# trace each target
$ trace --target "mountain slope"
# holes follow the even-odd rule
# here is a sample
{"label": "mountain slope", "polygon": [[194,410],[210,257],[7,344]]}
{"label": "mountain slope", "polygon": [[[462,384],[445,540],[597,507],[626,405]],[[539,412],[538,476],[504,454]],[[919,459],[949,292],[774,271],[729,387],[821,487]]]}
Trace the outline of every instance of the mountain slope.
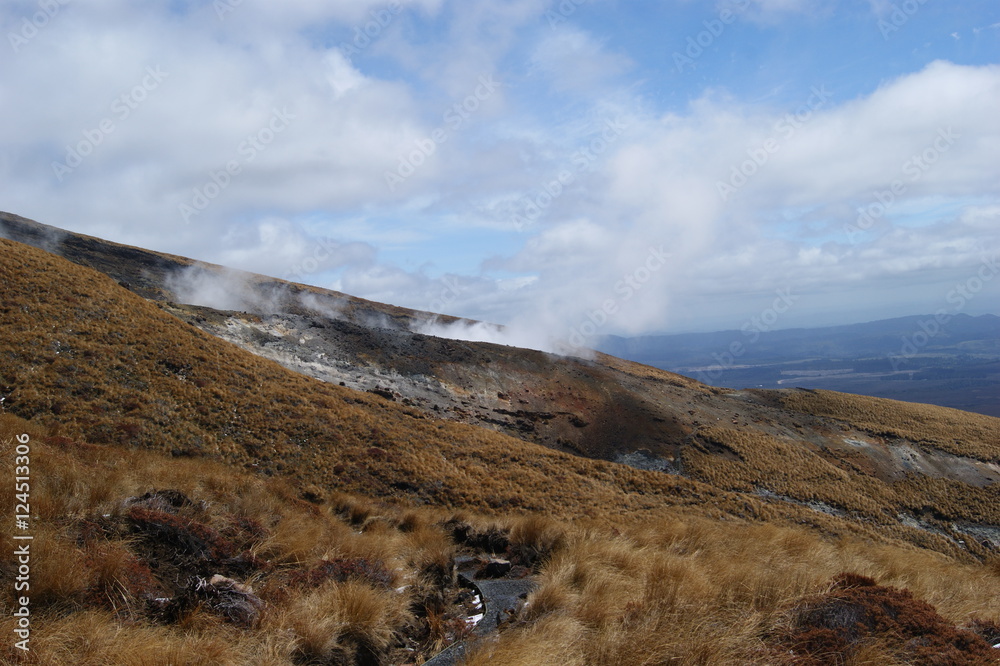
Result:
{"label": "mountain slope", "polygon": [[[631,490],[657,487],[668,504],[686,495],[715,494],[711,488],[680,479],[572,457],[489,431],[429,418],[415,410],[369,395],[310,379],[248,354],[183,323],[101,275],[35,249],[0,240],[4,261],[0,271],[3,288],[0,396],[7,411],[97,443],[148,447],[178,456],[206,456],[254,468],[269,474],[284,473],[314,485],[357,490],[380,496],[404,496],[437,504],[500,508],[518,504],[577,516],[602,505],[636,506]],[[503,466],[509,471],[499,479],[490,466]],[[550,482],[561,475],[569,480],[563,485]]]}
{"label": "mountain slope", "polygon": [[[333,487],[444,505],[490,510],[535,509],[563,516],[626,516],[686,504],[701,512],[764,519],[806,520],[830,531],[871,531],[941,550],[985,556],[1000,545],[997,449],[999,420],[940,409],[853,397],[845,408],[838,394],[799,392],[726,392],[666,373],[607,357],[585,362],[495,345],[440,340],[397,329],[368,329],[375,343],[346,348],[345,362],[356,375],[427,381],[466,404],[469,421],[520,434],[523,439],[434,417],[448,401],[406,404],[309,379],[243,352],[180,321],[107,278],[37,250],[4,241],[4,344],[6,363],[0,376],[5,407],[18,415],[58,425],[94,442],[145,446],[183,455],[207,455],[298,478],[317,492]],[[658,471],[647,471],[563,454],[535,446],[535,442],[558,446],[592,457],[607,457]],[[269,316],[202,311],[205,322],[267,322]],[[887,428],[894,416],[904,424],[919,418],[919,429]],[[503,403],[515,428],[489,414]],[[367,331],[352,328],[354,337],[364,341]],[[325,320],[327,331],[344,323]]]}
{"label": "mountain slope", "polygon": [[[761,663],[994,663],[988,641],[1000,641],[997,468],[998,420],[950,410],[819,391],[724,391],[611,357],[574,360],[500,346],[437,339],[293,305],[294,312],[247,314],[145,299],[118,283],[143,271],[130,252],[94,239],[89,249],[119,271],[115,279],[28,245],[0,239],[0,440],[9,448],[16,433],[31,432],[34,547],[31,663],[213,664],[414,663],[465,627],[449,572],[460,549],[501,553],[522,560],[539,585],[498,636],[479,644],[468,663]],[[253,621],[233,617],[232,590],[264,599]],[[494,399],[520,406],[521,430],[486,409]],[[16,603],[9,588],[0,598],[1,629],[11,635]],[[291,371],[262,354],[336,380],[328,383]],[[555,446],[624,460],[648,470],[556,450]],[[0,660],[25,661],[10,644],[0,647]],[[861,621],[858,631],[841,632],[844,613]],[[11,578],[18,564],[5,556],[0,573]],[[628,437],[660,449],[630,450]],[[13,506],[12,484],[0,494]],[[370,499],[343,498],[348,490]]]}

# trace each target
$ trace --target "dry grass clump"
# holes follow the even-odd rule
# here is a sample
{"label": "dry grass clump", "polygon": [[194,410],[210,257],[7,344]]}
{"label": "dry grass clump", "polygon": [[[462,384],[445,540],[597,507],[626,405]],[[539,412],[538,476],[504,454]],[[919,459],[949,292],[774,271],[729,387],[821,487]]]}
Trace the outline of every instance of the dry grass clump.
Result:
{"label": "dry grass clump", "polygon": [[[0,662],[12,664],[95,666],[167,666],[173,664],[205,666],[287,665],[289,661],[270,661],[257,652],[257,642],[245,640],[239,632],[225,626],[212,626],[203,630],[180,633],[172,627],[137,624],[122,626],[114,614],[101,610],[86,609],[67,615],[47,615],[34,619],[29,652],[24,654],[6,642],[0,650]],[[5,615],[0,621],[0,631],[12,636],[13,621]]]}
{"label": "dry grass clump", "polygon": [[514,641],[505,636],[498,641],[489,641],[482,645],[466,659],[465,666],[487,666],[492,664],[517,665],[558,664],[568,666],[584,666],[588,664],[609,663],[596,661],[593,654],[587,652],[588,640],[586,628],[570,616],[549,616],[519,630]]}
{"label": "dry grass clump", "polygon": [[270,613],[264,622],[265,629],[279,635],[289,633],[291,637],[293,659],[313,663],[377,663],[389,647],[398,629],[410,619],[405,597],[394,592],[376,589],[357,581],[338,582],[332,581],[295,599],[282,610]]}
{"label": "dry grass clump", "polygon": [[545,516],[534,514],[517,518],[509,520],[509,545],[506,554],[524,566],[534,567],[542,562],[555,552],[563,547],[567,538],[567,531],[565,526]]}

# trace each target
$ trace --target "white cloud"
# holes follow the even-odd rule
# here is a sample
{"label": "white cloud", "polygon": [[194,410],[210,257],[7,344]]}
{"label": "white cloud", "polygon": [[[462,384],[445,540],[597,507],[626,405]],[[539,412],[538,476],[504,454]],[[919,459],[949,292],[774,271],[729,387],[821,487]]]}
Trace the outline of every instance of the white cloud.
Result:
{"label": "white cloud", "polygon": [[250,268],[266,275],[297,280],[307,279],[312,275],[367,267],[375,261],[376,249],[366,243],[338,241],[334,239],[313,237],[292,222],[278,218],[266,218],[249,225],[234,225],[227,229],[221,240],[222,250],[217,258],[223,265],[239,268]]}
{"label": "white cloud", "polygon": [[626,55],[608,52],[604,45],[595,40],[589,33],[572,27],[566,26],[543,39],[533,54],[531,61],[536,70],[548,79],[556,90],[565,90],[592,95],[610,83],[617,85],[618,78],[634,65]]}
{"label": "white cloud", "polygon": [[[915,74],[888,82],[870,96],[854,100],[830,99],[790,125],[784,113],[706,98],[694,104],[688,116],[669,115],[632,129],[602,171],[602,205],[586,222],[563,223],[539,234],[506,266],[515,270],[538,269],[541,279],[534,285],[535,315],[554,319],[567,332],[607,299],[616,299],[620,310],[601,328],[603,332],[664,329],[726,294],[755,293],[761,303],[776,289],[791,287],[814,298],[804,298],[787,323],[809,323],[825,302],[815,294],[861,280],[889,280],[977,263],[976,254],[966,249],[995,213],[995,205],[968,209],[961,222],[946,216],[920,228],[901,227],[898,218],[934,208],[931,202],[958,201],[973,193],[998,196],[1000,121],[988,110],[1000,106],[1000,67],[967,67],[938,62]],[[672,251],[672,259],[626,302],[614,286],[643,263],[646,248],[663,245]],[[857,222],[856,208],[877,202],[876,195],[897,182],[903,186],[881,221],[854,245],[846,227]],[[716,187],[771,137],[778,147],[729,200],[723,203]],[[783,225],[801,228],[811,209],[827,240],[778,240]],[[897,314],[929,308],[935,299],[910,295]],[[985,242],[1000,245],[996,229]],[[559,297],[543,299],[539,292]],[[743,307],[762,307],[748,301]]]}

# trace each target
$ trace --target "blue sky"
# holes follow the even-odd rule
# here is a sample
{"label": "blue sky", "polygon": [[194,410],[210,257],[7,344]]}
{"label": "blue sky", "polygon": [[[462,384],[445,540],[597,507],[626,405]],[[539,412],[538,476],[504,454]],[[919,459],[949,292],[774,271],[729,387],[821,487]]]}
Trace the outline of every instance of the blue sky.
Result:
{"label": "blue sky", "polygon": [[[769,308],[781,292],[795,296],[774,327],[834,324],[937,311],[997,312],[1000,279],[993,279],[1000,224],[1000,9],[996,2],[793,0],[696,1],[512,0],[507,2],[258,0],[43,2],[17,1],[0,7],[6,54],[0,61],[2,209],[63,228],[345,291],[361,297],[509,325],[507,341],[552,350],[569,338],[589,344],[598,335],[735,328]],[[948,297],[961,285],[978,287],[961,301]]]}

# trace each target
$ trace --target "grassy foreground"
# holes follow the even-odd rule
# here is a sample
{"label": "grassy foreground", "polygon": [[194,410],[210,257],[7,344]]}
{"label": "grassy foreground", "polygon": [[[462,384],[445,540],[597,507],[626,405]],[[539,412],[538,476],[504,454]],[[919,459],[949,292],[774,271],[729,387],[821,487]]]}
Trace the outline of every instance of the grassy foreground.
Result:
{"label": "grassy foreground", "polygon": [[[32,484],[31,652],[23,653],[6,640],[0,655],[8,663],[57,664],[415,664],[466,632],[460,591],[451,578],[452,558],[472,542],[455,534],[492,534],[498,550],[531,567],[540,584],[518,616],[496,639],[479,644],[469,664],[726,664],[731,663],[974,664],[998,661],[986,640],[1000,640],[1000,563],[970,564],[917,548],[844,538],[824,539],[807,530],[669,514],[616,528],[605,521],[555,522],[536,514],[506,519],[336,494],[305,502],[285,480],[260,478],[217,462],[171,458],[160,453],[77,442],[7,414],[0,417],[0,442],[8,453],[21,433],[31,436]],[[15,595],[10,584],[0,591],[2,636],[13,636]],[[231,582],[197,590],[196,582],[218,574]],[[15,562],[5,553],[2,579],[13,580]],[[2,485],[0,502],[14,504],[12,484]],[[13,456],[4,455],[4,474],[12,477]],[[887,608],[894,622],[871,611]],[[917,627],[896,620],[920,617]],[[846,571],[857,579],[834,581]]]}

